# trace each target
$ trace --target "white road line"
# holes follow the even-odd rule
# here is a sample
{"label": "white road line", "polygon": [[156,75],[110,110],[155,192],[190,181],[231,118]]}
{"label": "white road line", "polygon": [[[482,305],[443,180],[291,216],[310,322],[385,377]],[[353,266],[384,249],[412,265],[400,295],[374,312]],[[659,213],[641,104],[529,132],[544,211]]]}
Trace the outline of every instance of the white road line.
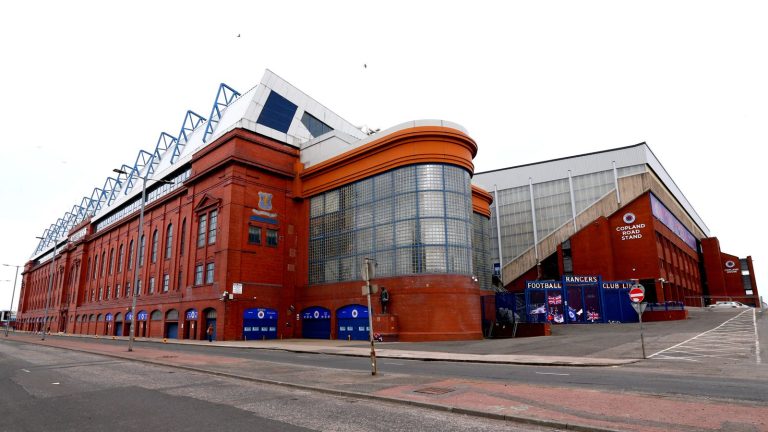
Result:
{"label": "white road line", "polygon": [[757,364],[761,364],[761,358],[758,334],[756,320],[756,311],[757,310],[753,309],[753,320],[754,332],[755,342],[756,362]]}
{"label": "white road line", "polygon": [[737,315],[718,326],[693,337],[687,340],[677,344],[673,346],[650,355],[648,358],[651,358],[655,356],[678,347],[682,345],[719,329],[734,320],[738,318],[742,315],[748,311],[743,311]]}
{"label": "white road line", "polygon": [[569,376],[571,374],[563,373],[557,373],[539,372],[535,372],[536,374],[547,375],[565,376]]}
{"label": "white road line", "polygon": [[30,373],[30,371],[26,369],[21,369],[23,372]]}

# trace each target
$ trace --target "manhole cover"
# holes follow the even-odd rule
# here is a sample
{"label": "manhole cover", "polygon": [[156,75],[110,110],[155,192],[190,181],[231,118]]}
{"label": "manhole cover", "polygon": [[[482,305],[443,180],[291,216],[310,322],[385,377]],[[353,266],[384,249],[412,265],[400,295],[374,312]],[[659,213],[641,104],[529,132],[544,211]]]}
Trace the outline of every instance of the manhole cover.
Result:
{"label": "manhole cover", "polygon": [[440,395],[449,393],[454,391],[456,390],[451,388],[431,387],[426,387],[428,388],[417,389],[419,390],[414,390],[414,392],[433,395]]}

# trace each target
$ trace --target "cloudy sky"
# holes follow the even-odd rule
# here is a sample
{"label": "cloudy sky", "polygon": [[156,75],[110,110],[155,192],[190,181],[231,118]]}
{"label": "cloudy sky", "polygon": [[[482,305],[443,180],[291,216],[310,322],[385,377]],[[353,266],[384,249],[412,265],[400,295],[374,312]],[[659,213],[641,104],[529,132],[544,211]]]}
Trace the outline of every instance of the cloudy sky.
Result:
{"label": "cloudy sky", "polygon": [[[43,231],[111,175],[111,168],[133,163],[139,149],[152,150],[161,131],[176,135],[188,108],[207,116],[221,81],[242,92],[256,85],[267,67],[354,124],[383,129],[408,120],[438,117],[464,125],[479,145],[476,172],[647,142],[727,252],[740,256],[753,255],[759,287],[768,293],[768,238],[761,215],[766,214],[765,146],[768,141],[768,7],[759,2],[653,2],[599,2],[305,1],[274,1],[59,2],[30,0],[5,4],[0,15],[0,114],[2,157],[0,161],[0,222],[6,232],[0,246],[0,263],[24,264],[30,257]],[[0,267],[0,309],[8,308],[14,274],[12,268]]]}

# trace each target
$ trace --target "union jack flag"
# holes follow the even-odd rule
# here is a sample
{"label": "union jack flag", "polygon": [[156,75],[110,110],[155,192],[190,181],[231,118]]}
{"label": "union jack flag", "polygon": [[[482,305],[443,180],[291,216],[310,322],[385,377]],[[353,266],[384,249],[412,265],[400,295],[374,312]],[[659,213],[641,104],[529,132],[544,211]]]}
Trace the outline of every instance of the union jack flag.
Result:
{"label": "union jack flag", "polygon": [[590,311],[588,312],[587,313],[587,320],[591,321],[595,321],[600,319],[600,316],[598,312],[594,312]]}
{"label": "union jack flag", "polygon": [[562,304],[562,297],[558,295],[556,296],[549,296],[548,299],[548,303],[551,305],[557,305]]}

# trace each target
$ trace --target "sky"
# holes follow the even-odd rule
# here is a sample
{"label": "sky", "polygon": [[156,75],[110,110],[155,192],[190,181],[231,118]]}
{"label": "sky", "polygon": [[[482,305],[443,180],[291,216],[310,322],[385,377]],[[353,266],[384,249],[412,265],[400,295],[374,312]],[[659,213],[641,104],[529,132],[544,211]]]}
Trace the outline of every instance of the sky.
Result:
{"label": "sky", "polygon": [[[768,141],[768,7],[761,2],[655,1],[638,2],[596,1],[457,2],[453,1],[274,1],[63,2],[30,0],[5,4],[0,15],[0,150],[0,222],[5,232],[0,247],[0,264],[23,265],[31,256],[42,233],[123,164],[132,165],[140,148],[152,152],[161,131],[176,136],[188,108],[207,117],[221,82],[243,92],[255,86],[268,68],[353,124],[384,129],[414,119],[443,119],[462,124],[477,143],[476,172],[647,142],[727,253],[753,257],[759,287],[768,299],[768,238],[764,224],[755,219],[766,212],[765,148]],[[15,268],[0,266],[0,310],[10,306]]]}

